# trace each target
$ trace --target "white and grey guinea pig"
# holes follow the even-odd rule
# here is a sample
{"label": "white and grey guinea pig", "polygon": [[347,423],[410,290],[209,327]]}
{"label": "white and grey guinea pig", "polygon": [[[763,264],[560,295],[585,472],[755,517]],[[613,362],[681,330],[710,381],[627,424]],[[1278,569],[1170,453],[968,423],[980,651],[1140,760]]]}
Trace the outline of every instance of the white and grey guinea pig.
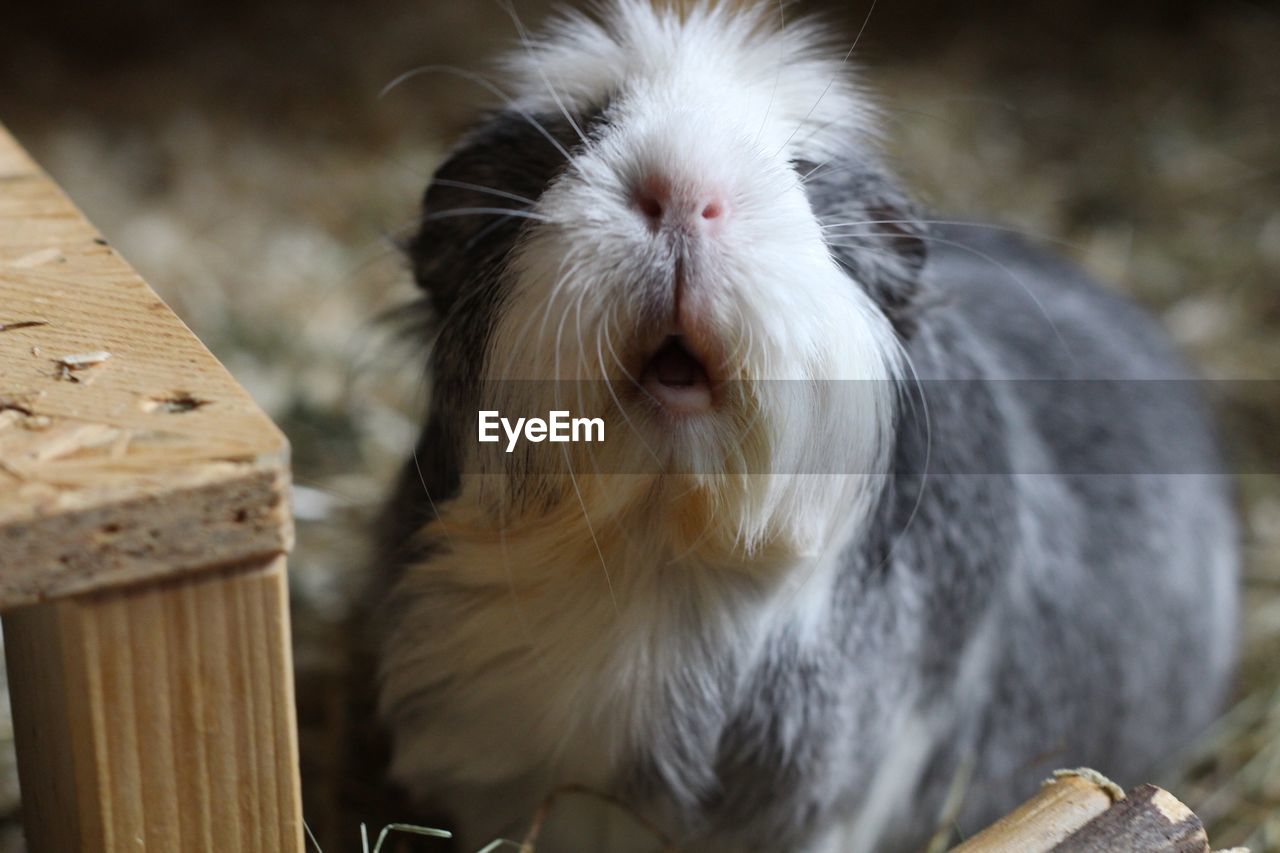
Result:
{"label": "white and grey guinea pig", "polygon": [[[917,849],[935,828],[946,792],[960,776],[970,779],[957,826],[971,832],[1023,799],[1053,767],[1091,765],[1129,784],[1213,717],[1232,670],[1238,553],[1228,485],[1197,388],[1150,319],[1064,262],[994,228],[925,225],[879,160],[879,121],[830,34],[811,21],[778,22],[776,7],[616,0],[590,15],[564,14],[506,58],[504,102],[463,137],[431,182],[410,256],[436,326],[428,367],[434,391],[426,428],[385,513],[377,572],[382,579],[380,709],[392,737],[392,777],[418,801],[448,810],[468,846],[519,833],[550,792],[577,785],[617,798],[683,849],[695,851],[852,851]],[[606,413],[607,442],[556,445],[562,471],[478,442],[478,411],[527,418],[580,404]],[[538,851],[632,850],[586,796],[559,802]],[[558,393],[576,382],[571,406]]]}

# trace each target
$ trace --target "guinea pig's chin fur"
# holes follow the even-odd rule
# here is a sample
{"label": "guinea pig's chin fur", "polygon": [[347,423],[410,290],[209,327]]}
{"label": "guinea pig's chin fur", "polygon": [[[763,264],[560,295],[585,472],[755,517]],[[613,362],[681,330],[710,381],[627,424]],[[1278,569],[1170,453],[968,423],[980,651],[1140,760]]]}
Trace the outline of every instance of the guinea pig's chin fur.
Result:
{"label": "guinea pig's chin fur", "polygon": [[475,497],[508,527],[522,518],[545,524],[549,514],[564,513],[564,524],[588,524],[597,535],[616,526],[646,531],[663,552],[702,562],[755,566],[821,550],[869,504],[883,470],[894,407],[897,344],[887,320],[831,260],[800,219],[782,236],[747,241],[693,266],[689,286],[701,290],[700,337],[713,340],[714,405],[702,413],[672,412],[650,398],[639,385],[630,353],[654,346],[673,321],[653,317],[652,289],[639,288],[598,233],[588,254],[581,237],[556,226],[538,226],[517,253],[487,363],[483,406],[523,416],[558,409],[604,416],[606,442],[557,445],[564,470],[541,469],[522,454],[492,454],[476,461]]}

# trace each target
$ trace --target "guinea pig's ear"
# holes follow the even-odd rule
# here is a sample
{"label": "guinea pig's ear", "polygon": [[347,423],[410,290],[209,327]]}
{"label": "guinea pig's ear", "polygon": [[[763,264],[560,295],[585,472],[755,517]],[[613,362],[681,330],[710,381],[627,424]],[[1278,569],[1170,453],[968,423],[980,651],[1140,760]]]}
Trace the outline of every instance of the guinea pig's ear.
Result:
{"label": "guinea pig's ear", "polygon": [[[487,167],[485,153],[472,144],[459,148],[440,166],[424,193],[418,230],[404,245],[417,284],[425,291],[437,316],[447,315],[459,297],[478,280],[490,278],[503,264],[505,257],[517,238],[525,205],[491,191],[504,192],[501,175]],[[509,208],[513,214],[503,214]]]}
{"label": "guinea pig's ear", "polygon": [[927,260],[927,228],[918,216],[914,205],[885,172],[862,161],[849,165],[832,164],[815,166],[805,183],[805,188],[833,255],[879,306],[901,337],[910,337],[914,330],[921,274]]}
{"label": "guinea pig's ear", "polygon": [[463,138],[437,170],[424,194],[419,230],[405,245],[418,284],[428,292],[434,310],[443,317],[462,293],[480,282],[491,281],[519,236],[522,226],[531,220],[529,208],[565,165],[565,154],[577,141],[576,130],[563,116],[535,116],[500,110],[488,115]]}

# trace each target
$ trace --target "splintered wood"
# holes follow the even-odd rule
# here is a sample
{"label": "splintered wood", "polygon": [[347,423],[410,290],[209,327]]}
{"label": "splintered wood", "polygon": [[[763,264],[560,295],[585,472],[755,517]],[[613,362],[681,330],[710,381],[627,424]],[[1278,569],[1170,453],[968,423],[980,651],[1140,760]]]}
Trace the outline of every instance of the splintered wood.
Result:
{"label": "splintered wood", "polygon": [[270,555],[288,549],[290,532],[287,500],[287,442],[216,360],[0,128],[0,608],[54,596]]}

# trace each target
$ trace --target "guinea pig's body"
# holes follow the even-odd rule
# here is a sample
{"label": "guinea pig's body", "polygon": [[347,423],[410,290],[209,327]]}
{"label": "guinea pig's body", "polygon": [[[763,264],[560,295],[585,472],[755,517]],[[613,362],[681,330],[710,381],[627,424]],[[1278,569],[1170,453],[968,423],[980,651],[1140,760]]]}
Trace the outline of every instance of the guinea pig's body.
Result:
{"label": "guinea pig's body", "polygon": [[[1089,765],[1131,784],[1214,716],[1233,663],[1237,545],[1227,483],[1197,389],[1151,321],[1062,262],[994,228],[921,225],[867,142],[875,118],[807,23],[777,29],[763,13],[717,6],[665,11],[624,0],[600,22],[572,17],[513,59],[518,81],[511,102],[463,141],[428,190],[423,228],[410,250],[440,327],[430,363],[436,391],[427,428],[387,510],[382,543],[386,582],[381,707],[393,738],[392,776],[419,800],[451,811],[468,845],[519,834],[549,793],[576,784],[617,798],[684,849],[702,851],[916,850],[936,830],[948,789],[965,790],[957,826],[970,833],[1026,797],[1054,767]],[[537,468],[526,454],[482,454],[474,428],[479,408],[533,416],[555,407],[545,381],[582,381],[578,393],[612,415],[608,448],[565,447],[566,472]],[[557,806],[539,851],[633,850],[581,811],[581,797]]]}

